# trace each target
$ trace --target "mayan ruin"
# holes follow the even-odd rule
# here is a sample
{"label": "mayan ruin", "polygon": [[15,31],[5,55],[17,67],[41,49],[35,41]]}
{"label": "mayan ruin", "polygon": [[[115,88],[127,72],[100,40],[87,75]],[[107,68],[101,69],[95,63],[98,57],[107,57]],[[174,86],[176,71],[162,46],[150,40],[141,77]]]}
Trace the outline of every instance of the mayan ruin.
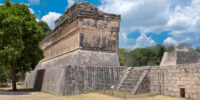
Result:
{"label": "mayan ruin", "polygon": [[[88,91],[93,91],[97,89],[96,84],[97,81],[105,81],[111,83],[119,81],[120,72],[124,69],[120,67],[118,57],[118,35],[120,23],[120,15],[108,14],[100,11],[92,5],[86,2],[80,2],[75,4],[65,12],[65,15],[61,16],[55,23],[56,27],[52,34],[44,38],[40,45],[44,52],[45,58],[39,63],[34,71],[30,73],[27,73],[25,84],[30,87],[33,87],[40,90],[45,90],[54,93],[62,95],[81,93]],[[100,75],[111,76],[106,78]],[[70,88],[74,86],[76,88]]]}
{"label": "mayan ruin", "polygon": [[[105,0],[99,1],[77,0],[58,1],[57,3],[38,1],[38,2],[30,0],[24,3],[7,0],[0,2],[0,100],[66,100],[103,100],[101,99],[110,100],[175,100],[200,100],[200,49],[198,33],[200,24],[200,18],[194,17],[198,13],[189,11],[194,5],[197,9],[200,2],[190,1],[191,6],[185,5],[179,2],[165,1],[130,1],[125,0],[113,1]],[[57,6],[62,6],[62,11],[59,7]],[[191,19],[187,16],[193,16]],[[164,2],[164,5],[160,4]],[[189,20],[190,24],[187,23]]]}
{"label": "mayan ruin", "polygon": [[128,85],[127,91],[128,91],[134,94],[141,94],[150,92],[152,93],[170,96],[183,97],[189,98],[197,100],[199,97],[199,81],[200,70],[199,66],[200,58],[198,54],[191,53],[188,51],[183,51],[179,50],[167,53],[165,52],[160,66],[133,67],[120,67],[118,59],[118,35],[120,23],[120,15],[117,15],[105,13],[99,10],[92,5],[86,2],[77,2],[62,15],[55,23],[56,27],[53,33],[44,38],[40,46],[45,53],[45,57],[37,66],[34,71],[26,74],[26,78],[24,84],[29,87],[32,87],[36,89],[48,91],[52,93],[61,95],[78,94],[98,90],[103,88],[97,84],[100,83],[105,83],[114,84],[117,89],[122,89],[124,85]]}

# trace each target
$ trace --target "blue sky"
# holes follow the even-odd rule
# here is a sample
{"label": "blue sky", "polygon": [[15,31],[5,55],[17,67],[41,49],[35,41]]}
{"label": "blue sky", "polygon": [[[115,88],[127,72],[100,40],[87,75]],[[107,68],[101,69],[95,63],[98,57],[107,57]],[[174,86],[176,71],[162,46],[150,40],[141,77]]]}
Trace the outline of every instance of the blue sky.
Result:
{"label": "blue sky", "polygon": [[[134,48],[150,46],[157,44],[173,44],[177,45],[178,43],[185,42],[192,44],[194,46],[200,45],[200,0],[10,0],[15,1],[21,3],[26,3],[28,6],[31,12],[37,16],[37,20],[42,20],[47,22],[49,26],[53,29],[54,27],[54,22],[58,17],[62,15],[67,8],[71,6],[74,2],[81,1],[87,1],[99,8],[99,9],[109,13],[121,14],[122,18],[119,36],[120,48],[130,48],[134,49]],[[0,3],[1,4],[4,2],[1,0]],[[47,6],[42,5],[43,2]]]}

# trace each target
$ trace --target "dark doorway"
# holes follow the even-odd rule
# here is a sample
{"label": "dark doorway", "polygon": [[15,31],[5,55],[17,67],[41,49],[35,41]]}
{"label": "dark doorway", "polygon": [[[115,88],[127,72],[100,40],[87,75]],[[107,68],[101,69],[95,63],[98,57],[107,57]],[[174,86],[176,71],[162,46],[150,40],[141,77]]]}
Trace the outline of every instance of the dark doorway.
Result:
{"label": "dark doorway", "polygon": [[34,89],[40,91],[41,91],[44,77],[45,69],[41,69],[43,70],[38,70],[36,73],[34,85]]}
{"label": "dark doorway", "polygon": [[185,98],[185,88],[180,88],[180,96],[184,98]]}

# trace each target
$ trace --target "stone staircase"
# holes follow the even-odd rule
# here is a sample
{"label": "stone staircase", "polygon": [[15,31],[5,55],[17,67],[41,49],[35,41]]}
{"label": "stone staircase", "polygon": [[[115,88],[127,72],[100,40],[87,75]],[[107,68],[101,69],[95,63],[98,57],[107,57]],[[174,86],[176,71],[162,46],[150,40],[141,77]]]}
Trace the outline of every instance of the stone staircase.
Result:
{"label": "stone staircase", "polygon": [[[130,70],[129,71],[128,75],[126,75],[126,77],[123,81],[119,87],[118,85],[118,89],[122,91],[127,91],[133,93],[131,94],[136,94],[137,91],[140,85],[144,79],[147,73],[148,73],[148,68],[150,67],[141,68],[137,67],[139,68],[133,68]],[[126,74],[128,73],[126,72],[125,72]]]}

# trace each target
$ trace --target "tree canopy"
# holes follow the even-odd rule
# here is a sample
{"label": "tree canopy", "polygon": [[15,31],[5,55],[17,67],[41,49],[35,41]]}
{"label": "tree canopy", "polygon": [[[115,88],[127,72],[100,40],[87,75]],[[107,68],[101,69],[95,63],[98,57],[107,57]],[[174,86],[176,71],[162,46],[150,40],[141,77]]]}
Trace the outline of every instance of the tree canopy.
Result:
{"label": "tree canopy", "polygon": [[119,57],[120,65],[123,66],[139,67],[140,66],[157,65],[159,65],[162,59],[164,52],[168,52],[173,51],[176,49],[187,49],[191,51],[189,52],[193,52],[200,53],[200,46],[193,47],[193,46],[187,43],[180,43],[176,46],[172,44],[164,45],[156,45],[151,47],[141,48],[137,48],[132,50],[122,49],[124,48],[119,49]]}
{"label": "tree canopy", "polygon": [[43,30],[43,31],[45,34],[43,35],[46,35],[52,32],[52,31],[49,27],[47,23],[43,21],[39,21],[38,24]]}
{"label": "tree canopy", "polygon": [[131,67],[139,66],[137,67],[141,66],[154,65],[159,65],[162,59],[162,57],[165,51],[173,51],[175,49],[174,46],[164,47],[166,46],[160,45],[155,45],[155,46],[143,48],[135,48],[137,49],[127,51],[126,49],[119,49],[119,57],[120,65],[123,66],[133,66]]}
{"label": "tree canopy", "polygon": [[38,61],[42,59],[43,57],[43,53],[41,49],[39,48],[39,44],[42,39],[45,35],[43,31],[47,32],[46,31],[46,29],[44,30],[40,27],[38,23],[34,14],[31,14],[27,6],[27,5],[14,2],[10,2],[10,0],[5,0],[4,2],[5,4],[0,6],[0,66],[6,68],[11,69],[13,90],[16,90],[16,73],[19,72],[24,72],[28,71],[32,69],[37,65]]}

